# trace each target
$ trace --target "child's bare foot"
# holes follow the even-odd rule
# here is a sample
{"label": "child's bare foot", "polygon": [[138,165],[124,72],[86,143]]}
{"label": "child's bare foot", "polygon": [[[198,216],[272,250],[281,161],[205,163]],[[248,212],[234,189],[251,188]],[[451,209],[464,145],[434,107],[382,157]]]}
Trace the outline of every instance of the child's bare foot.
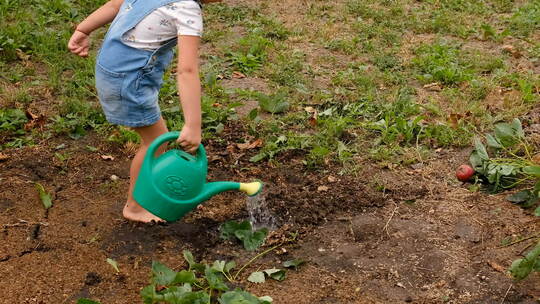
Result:
{"label": "child's bare foot", "polygon": [[127,219],[132,221],[136,221],[146,223],[154,222],[159,223],[166,222],[158,217],[154,215],[145,209],[140,206],[139,204],[132,200],[127,202],[124,207],[123,212],[123,216]]}

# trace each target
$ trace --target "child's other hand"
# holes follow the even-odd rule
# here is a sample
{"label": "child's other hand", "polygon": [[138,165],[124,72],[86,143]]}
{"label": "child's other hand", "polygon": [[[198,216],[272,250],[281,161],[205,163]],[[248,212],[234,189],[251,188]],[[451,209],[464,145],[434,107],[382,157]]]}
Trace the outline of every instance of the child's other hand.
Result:
{"label": "child's other hand", "polygon": [[81,32],[76,30],[73,34],[68,43],[68,49],[73,53],[79,56],[83,57],[87,57],[90,45],[90,43],[89,36],[84,33]]}
{"label": "child's other hand", "polygon": [[191,128],[187,126],[184,126],[179,137],[177,141],[183,149],[183,150],[188,152],[191,153],[195,153],[197,150],[201,142],[201,128]]}

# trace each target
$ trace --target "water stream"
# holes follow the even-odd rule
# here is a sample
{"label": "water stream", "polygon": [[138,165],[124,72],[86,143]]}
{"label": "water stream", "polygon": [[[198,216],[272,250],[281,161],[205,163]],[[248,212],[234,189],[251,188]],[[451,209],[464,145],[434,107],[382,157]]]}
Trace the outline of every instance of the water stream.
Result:
{"label": "water stream", "polygon": [[277,221],[275,217],[271,213],[267,205],[266,196],[264,193],[259,193],[258,195],[251,197],[247,197],[246,204],[246,208],[248,212],[249,219],[254,229],[266,228],[270,230],[273,230],[277,228]]}

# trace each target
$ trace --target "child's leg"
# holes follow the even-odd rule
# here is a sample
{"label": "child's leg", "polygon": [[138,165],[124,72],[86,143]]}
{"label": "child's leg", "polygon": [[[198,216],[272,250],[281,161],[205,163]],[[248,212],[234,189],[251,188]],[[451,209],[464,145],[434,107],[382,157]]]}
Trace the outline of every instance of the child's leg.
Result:
{"label": "child's leg", "polygon": [[[123,212],[123,216],[127,219],[134,221],[146,222],[157,221],[163,221],[160,218],[152,214],[140,206],[133,198],[133,190],[143,161],[147,150],[152,141],[159,136],[169,131],[168,130],[162,117],[156,124],[150,126],[133,129],[141,136],[141,144],[138,151],[132,161],[130,171],[130,184],[127,202],[124,207]],[[158,149],[157,154],[163,153],[166,146],[164,145]]]}

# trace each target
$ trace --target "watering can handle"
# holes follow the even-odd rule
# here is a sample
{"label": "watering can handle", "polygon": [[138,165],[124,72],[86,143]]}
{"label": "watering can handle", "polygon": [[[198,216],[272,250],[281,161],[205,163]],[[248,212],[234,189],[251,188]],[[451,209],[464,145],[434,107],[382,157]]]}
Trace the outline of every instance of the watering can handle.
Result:
{"label": "watering can handle", "polygon": [[[145,157],[145,162],[152,163],[155,158],[154,156],[157,150],[160,146],[166,142],[174,141],[180,136],[180,132],[174,131],[163,134],[154,140],[149,147]],[[206,157],[206,152],[202,144],[198,146],[196,157],[184,151],[179,151],[188,158],[196,160],[200,164],[206,163],[207,155]]]}

